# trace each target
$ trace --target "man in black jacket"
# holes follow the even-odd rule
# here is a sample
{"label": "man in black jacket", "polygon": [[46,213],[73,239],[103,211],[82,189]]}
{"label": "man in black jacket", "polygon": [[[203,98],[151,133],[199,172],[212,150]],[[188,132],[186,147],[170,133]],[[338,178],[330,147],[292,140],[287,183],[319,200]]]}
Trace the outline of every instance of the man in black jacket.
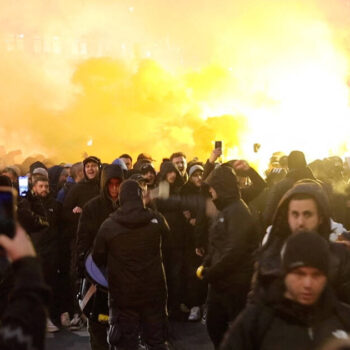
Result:
{"label": "man in black jacket", "polygon": [[161,250],[162,237],[168,234],[168,227],[163,217],[158,213],[146,208],[143,199],[142,189],[135,180],[127,180],[121,186],[119,198],[120,208],[105,221],[98,232],[94,246],[92,256],[97,265],[103,267],[107,266],[109,289],[110,322],[109,343],[116,349],[138,350],[139,341],[139,332],[148,349],[157,350],[168,350],[166,343],[166,286],[163,268]]}
{"label": "man in black jacket", "polygon": [[[117,209],[119,205],[118,200],[120,183],[123,181],[123,171],[119,165],[108,165],[102,170],[101,179],[101,190],[100,195],[92,199],[84,206],[79,222],[77,233],[77,239],[76,250],[78,258],[78,274],[83,274],[85,258],[92,248],[94,240],[101,225],[108,217],[109,215]],[[108,349],[108,345],[106,339],[107,329],[107,325],[96,321],[90,317],[88,328],[90,335],[90,342],[93,350]],[[107,306],[107,294],[104,302]],[[100,301],[103,305],[103,300]],[[100,296],[103,297],[102,293]]]}
{"label": "man in black jacket", "polygon": [[288,156],[288,166],[289,170],[285,178],[271,187],[267,197],[264,213],[264,217],[265,225],[267,226],[271,225],[273,218],[274,213],[277,207],[279,202],[283,196],[297,181],[305,179],[309,179],[316,180],[311,170],[307,165],[304,153],[300,151],[292,151]]}
{"label": "man in black jacket", "polygon": [[[41,175],[35,178],[33,185],[32,190],[28,192],[26,197],[19,202],[18,213],[18,217],[19,221],[31,237],[35,248],[42,265],[45,281],[52,289],[56,297],[58,294],[57,286],[58,272],[58,232],[59,206],[55,199],[50,195],[48,178]],[[50,318],[56,318],[58,311],[54,309],[53,303],[50,308]],[[50,326],[49,331],[58,331],[57,327],[51,324],[50,320],[47,321]]]}
{"label": "man in black jacket", "polygon": [[240,312],[244,308],[253,270],[253,252],[257,246],[257,238],[252,217],[248,208],[241,198],[236,176],[233,169],[228,166],[221,166],[213,171],[207,181],[214,204],[220,212],[209,232],[209,251],[202,266],[198,269],[197,274],[199,278],[203,278],[209,282],[207,321],[209,335],[217,350],[220,344],[229,324]]}
{"label": "man in black jacket", "polygon": [[[170,207],[167,202],[156,199],[155,203],[159,212],[163,214],[170,228],[170,234],[163,247],[164,264],[167,278],[168,296],[168,305],[169,317],[178,320],[184,320],[185,315],[180,308],[180,304],[185,300],[183,295],[185,279],[184,278],[184,264],[186,237],[185,234],[185,218],[180,207]],[[170,198],[176,195],[179,195],[184,182],[176,166],[171,161],[166,161],[162,163],[158,177],[158,188],[161,197],[163,191],[167,190]]]}
{"label": "man in black jacket", "polygon": [[262,349],[307,350],[319,349],[324,343],[332,338],[348,338],[347,334],[350,330],[350,307],[339,302],[335,297],[327,281],[330,268],[329,244],[317,233],[313,232],[303,232],[289,237],[282,251],[282,262],[281,277],[274,285],[274,289],[259,303],[249,305],[232,326],[221,347],[222,350],[257,350]]}
{"label": "man in black jacket", "polygon": [[101,163],[99,158],[92,156],[86,158],[83,162],[84,170],[84,179],[75,185],[71,189],[66,196],[63,203],[63,217],[66,222],[70,225],[72,235],[75,235],[77,230],[80,215],[82,211],[83,206],[91,199],[99,194],[100,186],[100,175]]}
{"label": "man in black jacket", "polygon": [[330,212],[328,199],[321,186],[316,182],[310,182],[298,183],[286,193],[280,202],[275,214],[273,224],[270,231],[266,236],[258,257],[258,261],[254,279],[253,300],[260,299],[264,294],[268,294],[273,281],[278,277],[281,263],[280,255],[283,245],[288,237],[301,231],[315,231],[329,243],[331,255],[331,267],[329,277],[329,283],[334,289],[338,298],[342,301],[350,304],[350,253],[343,244],[330,242],[329,239],[331,231],[330,224]]}

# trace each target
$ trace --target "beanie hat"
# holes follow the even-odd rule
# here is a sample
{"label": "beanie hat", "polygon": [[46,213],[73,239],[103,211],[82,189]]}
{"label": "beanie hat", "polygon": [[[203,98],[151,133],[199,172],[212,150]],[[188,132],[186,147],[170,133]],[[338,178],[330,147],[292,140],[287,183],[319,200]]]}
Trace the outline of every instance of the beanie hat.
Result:
{"label": "beanie hat", "polygon": [[300,151],[292,151],[288,156],[288,168],[291,169],[298,169],[305,168],[307,165],[304,153]]}
{"label": "beanie hat", "polygon": [[327,241],[315,232],[301,232],[290,236],[287,240],[281,252],[283,272],[286,274],[295,268],[304,267],[312,267],[318,269],[326,275],[328,275],[329,269],[329,247]]}
{"label": "beanie hat", "polygon": [[143,175],[149,172],[149,171],[155,174],[153,175],[156,175],[156,172],[152,164],[151,163],[145,162],[145,163],[141,165],[140,171]]}
{"label": "beanie hat", "polygon": [[101,165],[101,162],[99,158],[95,156],[90,156],[86,158],[83,161],[84,168],[85,166],[88,162],[92,162],[96,163],[99,167],[100,169]]}
{"label": "beanie hat", "polygon": [[34,169],[32,173],[33,175],[38,174],[42,175],[48,178],[49,177],[49,173],[48,172],[45,168],[39,167],[38,167]]}
{"label": "beanie hat", "polygon": [[201,170],[199,171],[204,172],[204,167],[199,164],[195,164],[191,166],[190,166],[188,170],[189,177],[191,177],[197,170]]}

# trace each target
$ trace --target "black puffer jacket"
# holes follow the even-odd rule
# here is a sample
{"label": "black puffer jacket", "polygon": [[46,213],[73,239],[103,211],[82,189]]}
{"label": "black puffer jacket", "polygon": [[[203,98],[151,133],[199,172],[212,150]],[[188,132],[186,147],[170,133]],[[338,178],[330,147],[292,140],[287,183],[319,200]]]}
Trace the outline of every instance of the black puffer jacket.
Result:
{"label": "black puffer jacket", "polygon": [[269,302],[248,305],[228,331],[220,349],[223,350],[294,350],[307,350],[320,349],[325,342],[347,334],[350,330],[350,307],[337,301],[328,288],[324,293],[319,303],[313,306],[305,306],[284,298],[282,286],[280,286],[280,291],[277,295],[276,299]]}
{"label": "black puffer jacket", "polygon": [[92,199],[83,207],[83,211],[80,217],[77,233],[77,256],[83,259],[92,248],[94,240],[101,225],[105,221],[109,215],[119,207],[119,201],[113,202],[108,193],[108,181],[113,178],[123,180],[123,171],[119,165],[107,165],[103,170],[101,176],[101,194]]}
{"label": "black puffer jacket", "polygon": [[296,185],[285,194],[278,206],[274,219],[271,231],[266,242],[261,249],[258,255],[258,261],[257,268],[254,279],[253,295],[254,299],[264,297],[268,294],[271,284],[280,274],[281,259],[280,254],[282,248],[286,240],[291,234],[288,222],[288,208],[291,197],[296,194],[307,194],[313,197],[317,203],[322,220],[317,232],[330,243],[331,261],[329,281],[331,285],[335,290],[338,298],[342,301],[350,304],[350,252],[341,244],[329,242],[329,237],[331,231],[330,224],[330,212],[327,198],[320,185],[313,183],[305,183]]}
{"label": "black puffer jacket", "polygon": [[166,289],[161,252],[161,238],[169,233],[167,224],[162,215],[144,207],[142,200],[142,191],[137,182],[133,180],[127,180],[122,185],[120,193],[120,208],[103,223],[97,235],[94,245],[92,256],[98,266],[107,266],[111,308],[118,307],[143,306],[148,303],[162,300],[165,304],[166,294]]}
{"label": "black puffer jacket", "polygon": [[257,238],[252,217],[247,206],[240,197],[240,193],[236,177],[232,168],[226,166],[222,166],[213,171],[207,181],[208,185],[214,188],[218,196],[214,203],[220,211],[219,215],[209,231],[209,252],[205,259],[204,266],[206,267],[204,276],[212,286],[218,291],[230,294],[234,294],[237,287],[249,286],[253,270],[253,252],[257,246]]}
{"label": "black puffer jacket", "polygon": [[41,258],[46,258],[50,259],[51,256],[57,252],[58,236],[58,227],[60,215],[60,207],[57,201],[50,195],[44,198],[36,196],[31,192],[28,192],[26,197],[19,202],[18,207],[18,219],[21,225],[23,226],[30,236],[37,252]]}

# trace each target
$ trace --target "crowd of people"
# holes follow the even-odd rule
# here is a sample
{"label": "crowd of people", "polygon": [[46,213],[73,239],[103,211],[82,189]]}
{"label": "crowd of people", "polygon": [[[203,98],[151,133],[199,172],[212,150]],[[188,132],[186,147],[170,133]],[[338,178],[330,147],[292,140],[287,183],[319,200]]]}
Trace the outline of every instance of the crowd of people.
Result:
{"label": "crowd of people", "polygon": [[[142,152],[134,163],[131,155],[123,154],[110,164],[102,163],[97,156],[88,156],[81,162],[48,166],[44,161],[34,161],[26,168],[8,165],[1,170],[0,185],[13,187],[18,191],[17,218],[19,225],[14,241],[19,238],[25,247],[34,246],[35,250],[29,248],[10,261],[1,256],[0,313],[3,320],[0,337],[14,338],[27,349],[44,349],[44,331],[57,332],[62,327],[75,331],[87,325],[92,349],[134,350],[141,348],[159,350],[169,349],[168,321],[205,323],[211,341],[215,349],[315,349],[321,346],[339,346],[327,343],[335,339],[344,339],[343,349],[350,349],[349,343],[345,344],[350,330],[350,166],[339,157],[330,157],[307,164],[303,151],[293,151],[288,155],[274,153],[263,177],[245,160],[221,161],[222,149],[216,147],[205,162],[195,159],[188,161],[184,153],[177,152],[163,159],[158,172],[151,156]],[[7,324],[15,295],[22,294],[27,298],[16,306],[24,308],[17,320],[21,331],[13,332]],[[11,259],[11,239],[0,237],[0,242]],[[24,193],[19,185],[19,176],[27,176],[30,184]],[[33,329],[33,322],[44,327],[42,332]]]}

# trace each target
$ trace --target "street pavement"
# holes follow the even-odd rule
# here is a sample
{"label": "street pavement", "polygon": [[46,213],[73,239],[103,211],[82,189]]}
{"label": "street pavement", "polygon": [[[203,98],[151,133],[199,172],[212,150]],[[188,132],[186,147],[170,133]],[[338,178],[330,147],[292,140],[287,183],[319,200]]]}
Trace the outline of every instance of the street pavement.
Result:
{"label": "street pavement", "polygon": [[[169,329],[169,334],[170,342],[172,346],[172,350],[215,350],[211,344],[207,334],[205,326],[198,322],[193,323],[187,322],[170,322]],[[47,334],[46,339],[46,350],[90,350],[88,330],[84,329],[78,332],[73,332],[63,329],[56,333]]]}

